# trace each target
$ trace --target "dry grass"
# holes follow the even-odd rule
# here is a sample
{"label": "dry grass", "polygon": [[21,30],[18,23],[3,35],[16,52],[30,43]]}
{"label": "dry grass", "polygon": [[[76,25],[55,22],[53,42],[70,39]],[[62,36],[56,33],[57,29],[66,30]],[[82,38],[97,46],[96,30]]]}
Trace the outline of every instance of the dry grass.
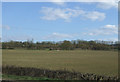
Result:
{"label": "dry grass", "polygon": [[98,51],[86,50],[82,50],[64,51],[56,51],[38,50],[3,50],[3,65],[12,65],[26,67],[44,68],[54,70],[61,70],[66,69],[70,71],[76,71],[84,73],[94,73],[100,75],[114,76],[118,74],[118,52],[116,51]]}

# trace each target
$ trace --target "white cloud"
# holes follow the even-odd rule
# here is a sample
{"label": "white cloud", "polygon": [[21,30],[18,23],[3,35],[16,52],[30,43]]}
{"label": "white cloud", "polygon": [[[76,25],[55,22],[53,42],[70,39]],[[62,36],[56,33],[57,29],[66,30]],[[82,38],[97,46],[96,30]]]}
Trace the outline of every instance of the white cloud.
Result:
{"label": "white cloud", "polygon": [[106,39],[104,40],[111,41],[118,41],[118,38],[108,38],[110,39]]}
{"label": "white cloud", "polygon": [[[57,1],[66,2],[106,2],[115,1],[113,0],[2,0],[2,2],[59,2]],[[119,1],[120,0],[118,0],[118,1]]]}
{"label": "white cloud", "polygon": [[105,2],[102,2],[98,3],[97,7],[104,9],[117,8],[118,8],[118,1],[120,0],[109,0],[109,3],[108,0],[105,0]]}
{"label": "white cloud", "polygon": [[115,7],[113,8],[117,8],[118,4],[118,3],[120,0],[2,0],[2,2],[51,2],[55,4],[63,6],[65,3],[66,2],[89,2],[87,3],[92,2],[98,2],[100,3],[96,6],[103,9],[109,9]]}
{"label": "white cloud", "polygon": [[117,29],[116,25],[108,25],[110,24],[106,25],[102,28],[111,29],[115,29],[116,30]]}
{"label": "white cloud", "polygon": [[59,5],[64,5],[66,1],[67,2],[89,2],[87,3],[92,2],[98,2],[97,6],[98,8],[107,9],[114,8],[118,8],[118,3],[120,0],[73,0],[75,1],[71,0],[49,0],[52,2]]}
{"label": "white cloud", "polygon": [[4,25],[0,26],[0,28],[10,30],[10,27],[7,25]]}
{"label": "white cloud", "polygon": [[9,35],[11,36],[4,34],[2,36],[2,41],[8,41],[12,40],[17,41],[24,41],[33,39],[34,38],[30,35],[16,35],[18,36],[14,35]]}
{"label": "white cloud", "polygon": [[41,11],[40,12],[45,15],[41,17],[41,19],[48,20],[53,20],[62,19],[66,21],[66,22],[70,22],[71,20],[71,18],[76,17],[83,17],[85,19],[89,19],[93,21],[98,20],[100,21],[105,19],[105,14],[100,12],[94,11],[91,12],[85,11],[79,8],[72,9],[68,8],[63,9],[59,8],[52,8],[46,7],[42,7]]}
{"label": "white cloud", "polygon": [[112,42],[118,41],[118,38],[101,38],[103,39],[99,39],[97,40],[106,41],[114,41]]}
{"label": "white cloud", "polygon": [[100,30],[104,29],[102,30],[108,34],[118,34],[118,27],[115,25],[106,25]]}
{"label": "white cloud", "polygon": [[65,5],[65,1],[63,0],[51,0],[52,3],[53,1],[53,3],[58,5],[63,6]]}
{"label": "white cloud", "polygon": [[51,39],[54,40],[57,39],[55,40],[65,39],[69,39],[75,37],[73,36],[77,36],[73,34],[73,35],[68,34],[58,33],[55,32],[45,37],[42,38],[47,40]]}
{"label": "white cloud", "polygon": [[86,18],[93,20],[91,21],[99,20],[100,20],[100,21],[105,19],[105,17],[106,17],[104,13],[99,12],[95,11],[87,13],[84,15]]}
{"label": "white cloud", "polygon": [[118,8],[118,3],[120,0],[73,0],[75,1],[69,0],[51,0],[51,2],[55,3],[55,4],[63,6],[65,3],[66,2],[88,2],[86,3],[93,2],[98,2],[97,6],[98,8],[107,9],[114,8]]}
{"label": "white cloud", "polygon": [[42,7],[41,13],[45,14],[43,15],[45,16],[41,17],[42,19],[47,20],[52,20],[63,19],[67,22],[69,22],[70,21],[72,17],[77,17],[77,16],[82,14],[85,12],[82,10],[75,10],[68,8],[64,9],[56,8]]}
{"label": "white cloud", "polygon": [[55,4],[63,6],[64,4],[65,6],[65,2],[70,2],[68,1],[73,2],[86,2],[88,3],[93,2],[98,2],[97,6],[98,8],[107,9],[114,8],[118,8],[118,3],[120,0],[73,0],[75,1],[69,0],[51,0],[51,2],[55,3]]}
{"label": "white cloud", "polygon": [[118,34],[118,27],[115,25],[106,25],[98,29],[91,30],[91,32],[87,33],[83,33],[86,35],[94,36],[99,35],[109,35]]}

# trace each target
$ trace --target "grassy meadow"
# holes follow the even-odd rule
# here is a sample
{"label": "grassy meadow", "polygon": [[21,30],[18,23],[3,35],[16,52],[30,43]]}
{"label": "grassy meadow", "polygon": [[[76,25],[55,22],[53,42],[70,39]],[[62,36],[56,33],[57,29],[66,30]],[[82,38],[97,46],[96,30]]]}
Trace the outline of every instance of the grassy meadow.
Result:
{"label": "grassy meadow", "polygon": [[3,65],[11,65],[25,67],[43,68],[47,69],[56,70],[62,70],[66,69],[66,70],[79,72],[84,73],[94,73],[100,75],[112,76],[116,76],[118,73],[118,52],[116,51],[102,51],[84,50],[62,50],[58,51],[54,50],[48,51],[50,50],[24,50],[16,49],[14,50],[2,50],[2,57]]}
{"label": "grassy meadow", "polygon": [[43,78],[37,77],[23,76],[19,76],[11,75],[7,75],[3,74],[2,77],[3,80],[59,80],[57,79],[44,78],[46,77]]}

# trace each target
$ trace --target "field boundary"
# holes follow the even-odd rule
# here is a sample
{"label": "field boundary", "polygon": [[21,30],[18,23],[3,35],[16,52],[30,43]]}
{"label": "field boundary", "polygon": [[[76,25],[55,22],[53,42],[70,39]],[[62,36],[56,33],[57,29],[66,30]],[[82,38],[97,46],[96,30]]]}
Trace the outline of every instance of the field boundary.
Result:
{"label": "field boundary", "polygon": [[90,73],[83,74],[79,72],[72,72],[65,70],[56,70],[42,69],[32,68],[26,67],[22,67],[8,66],[4,66],[3,65],[2,70],[3,68],[2,73],[5,74],[13,75],[24,76],[39,77],[44,77],[54,79],[54,78],[64,80],[97,80],[95,81],[104,80],[113,80],[117,81],[118,79],[118,77],[109,77],[92,74],[88,74]]}

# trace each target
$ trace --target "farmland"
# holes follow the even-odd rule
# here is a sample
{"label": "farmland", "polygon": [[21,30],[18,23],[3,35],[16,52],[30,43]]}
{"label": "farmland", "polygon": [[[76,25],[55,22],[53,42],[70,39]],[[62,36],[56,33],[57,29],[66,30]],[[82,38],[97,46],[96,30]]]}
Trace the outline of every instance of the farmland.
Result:
{"label": "farmland", "polygon": [[74,71],[84,73],[94,73],[98,75],[115,76],[117,75],[118,71],[118,52],[116,51],[107,51],[83,50],[59,50],[61,51],[54,50],[48,51],[50,50],[27,50],[19,49],[7,50],[7,49],[2,51],[3,56],[2,57],[3,65],[12,65],[22,67],[26,67],[43,68],[53,70],[63,70],[65,69],[69,71]]}

